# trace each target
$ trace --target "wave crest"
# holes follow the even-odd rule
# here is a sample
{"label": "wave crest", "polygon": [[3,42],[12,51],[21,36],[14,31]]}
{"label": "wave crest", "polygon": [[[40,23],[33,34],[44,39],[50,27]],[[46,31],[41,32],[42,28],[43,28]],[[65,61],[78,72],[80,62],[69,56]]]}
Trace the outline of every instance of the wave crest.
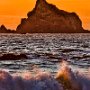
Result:
{"label": "wave crest", "polygon": [[39,74],[34,77],[32,76],[28,78],[27,77],[25,78],[18,76],[12,76],[8,73],[3,71],[0,71],[0,90],[63,90],[61,86],[50,74],[46,73]]}
{"label": "wave crest", "polygon": [[71,70],[72,69],[67,66],[69,65],[64,64],[67,62],[63,62],[62,68],[59,70],[57,76],[56,74],[56,78],[55,78],[49,73],[45,73],[43,72],[36,75],[34,75],[34,76],[29,73],[28,72],[25,76],[23,73],[23,76],[17,76],[11,75],[8,73],[4,71],[0,71],[0,90],[90,90],[90,78],[85,77],[83,74],[75,73]]}

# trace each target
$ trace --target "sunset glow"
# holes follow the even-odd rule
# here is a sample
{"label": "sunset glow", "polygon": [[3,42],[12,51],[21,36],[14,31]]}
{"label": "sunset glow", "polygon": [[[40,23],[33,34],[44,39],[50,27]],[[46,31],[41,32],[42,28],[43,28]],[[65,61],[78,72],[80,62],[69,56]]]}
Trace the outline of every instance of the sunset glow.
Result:
{"label": "sunset glow", "polygon": [[[26,17],[28,11],[32,10],[34,8],[36,0],[1,0],[0,5],[0,25],[3,24],[7,27],[13,29],[17,28],[16,27],[20,22],[21,18]],[[66,11],[72,12],[76,12],[80,17],[83,22],[83,27],[86,29],[90,29],[90,24],[89,26],[90,22],[90,1],[88,0],[47,0],[48,2],[54,4],[60,9],[62,9]]]}

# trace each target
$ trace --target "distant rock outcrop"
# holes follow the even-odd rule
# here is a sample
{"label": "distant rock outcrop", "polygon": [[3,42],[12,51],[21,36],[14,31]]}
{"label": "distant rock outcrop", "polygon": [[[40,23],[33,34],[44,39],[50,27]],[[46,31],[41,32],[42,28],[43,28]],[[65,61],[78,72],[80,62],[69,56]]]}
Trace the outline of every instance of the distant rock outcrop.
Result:
{"label": "distant rock outcrop", "polygon": [[12,30],[8,29],[3,25],[1,25],[0,29],[0,33],[15,33],[15,30]]}
{"label": "distant rock outcrop", "polygon": [[24,54],[22,54],[16,55],[12,53],[13,54],[7,53],[9,54],[2,54],[4,55],[0,56],[0,60],[17,60],[24,59],[28,59],[28,57]]}
{"label": "distant rock outcrop", "polygon": [[51,4],[49,4],[45,1],[47,0],[37,0],[35,8],[27,14],[28,18],[24,18],[21,20],[21,24],[19,26],[18,24],[17,30],[16,28],[17,33],[77,33],[90,32],[88,31],[84,30],[82,26],[82,23],[80,19],[76,13],[71,13],[61,10],[60,10],[55,6]]}

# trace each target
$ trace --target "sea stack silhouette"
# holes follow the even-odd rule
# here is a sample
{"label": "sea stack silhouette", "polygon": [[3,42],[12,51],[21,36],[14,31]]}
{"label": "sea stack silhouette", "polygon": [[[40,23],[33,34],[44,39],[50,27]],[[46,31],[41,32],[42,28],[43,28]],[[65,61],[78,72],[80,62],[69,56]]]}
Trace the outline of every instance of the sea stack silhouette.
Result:
{"label": "sea stack silhouette", "polygon": [[36,3],[35,8],[27,14],[27,17],[29,18],[23,18],[22,17],[21,22],[18,26],[16,30],[17,33],[79,33],[90,32],[88,31],[83,29],[82,24],[82,22],[76,13],[72,12],[74,13],[70,13],[68,12],[63,10],[59,10],[55,5],[50,4],[45,0],[37,0]]}
{"label": "sea stack silhouette", "polygon": [[3,25],[1,25],[0,28],[0,33],[15,33],[15,30],[8,29]]}

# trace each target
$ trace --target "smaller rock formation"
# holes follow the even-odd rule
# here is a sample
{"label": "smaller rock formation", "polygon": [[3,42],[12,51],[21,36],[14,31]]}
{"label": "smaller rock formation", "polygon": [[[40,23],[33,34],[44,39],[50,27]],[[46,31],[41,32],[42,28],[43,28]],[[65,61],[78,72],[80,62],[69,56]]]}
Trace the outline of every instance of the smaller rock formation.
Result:
{"label": "smaller rock formation", "polygon": [[1,25],[0,29],[0,33],[15,33],[15,30],[8,29],[3,25]]}

